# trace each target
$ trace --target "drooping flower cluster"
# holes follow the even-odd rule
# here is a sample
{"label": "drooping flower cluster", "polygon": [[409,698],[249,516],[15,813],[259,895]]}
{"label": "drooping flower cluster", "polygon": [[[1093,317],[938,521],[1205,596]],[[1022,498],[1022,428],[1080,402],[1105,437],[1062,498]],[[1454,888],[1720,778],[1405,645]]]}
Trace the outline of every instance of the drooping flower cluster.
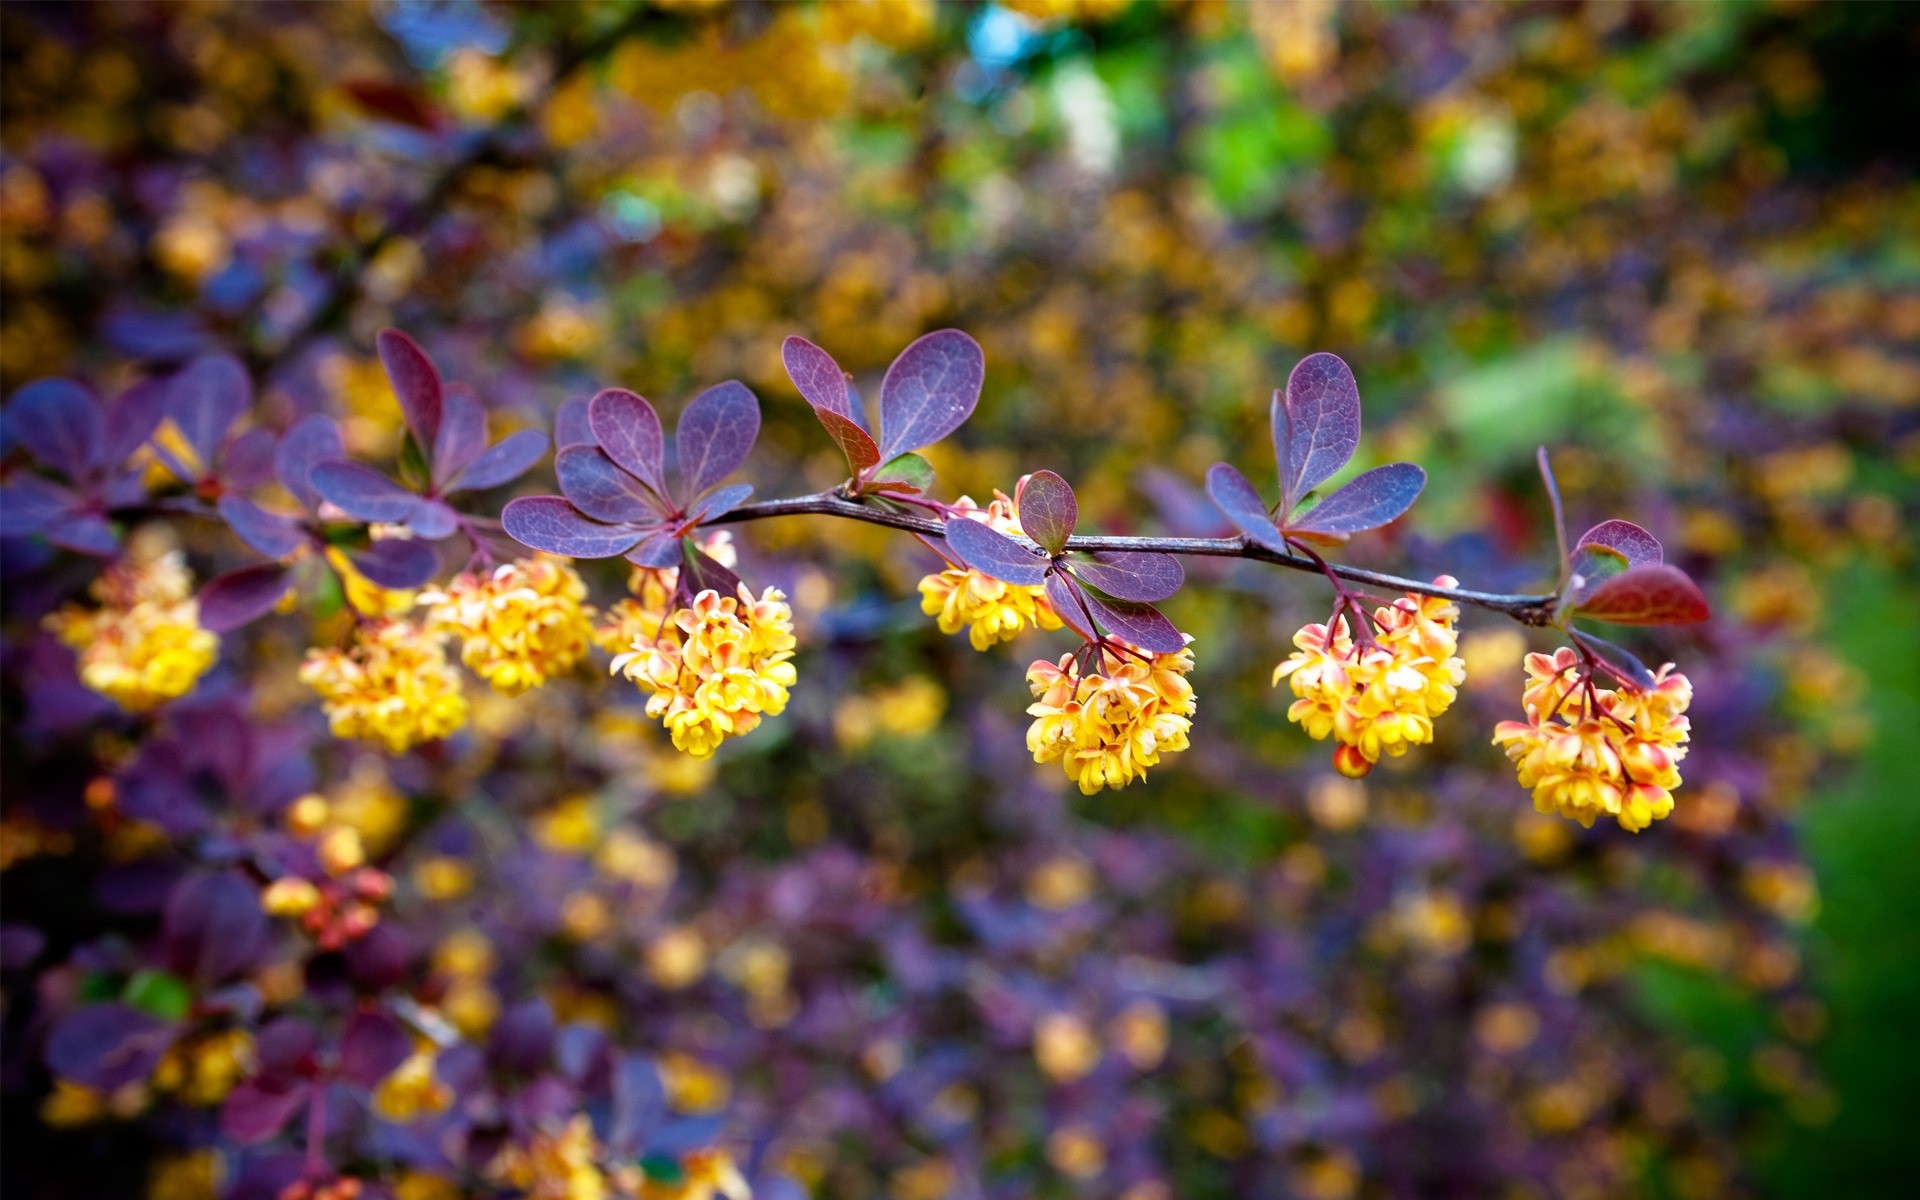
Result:
{"label": "drooping flower cluster", "polygon": [[310,649],[298,677],[321,695],[333,736],[378,741],[391,753],[400,754],[417,744],[446,737],[464,725],[469,711],[459,675],[447,659],[440,635],[411,622],[394,620],[359,626],[351,649]]}
{"label": "drooping flower cluster", "polygon": [[[1330,624],[1311,624],[1295,634],[1296,651],[1274,670],[1273,685],[1286,678],[1297,698],[1286,714],[1318,741],[1331,737],[1340,743],[1334,755],[1334,767],[1347,777],[1363,777],[1382,756],[1402,756],[1411,746],[1432,742],[1434,719],[1450,707],[1465,676],[1464,661],[1456,655],[1458,606],[1438,597],[1408,595],[1374,611],[1371,643],[1357,643],[1344,614]],[[1451,576],[1439,576],[1433,583],[1441,588],[1458,586]]]}
{"label": "drooping flower cluster", "polygon": [[141,712],[188,693],[218,658],[219,638],[201,625],[191,577],[180,551],[153,539],[136,539],[126,559],[107,568],[89,590],[101,607],[89,610],[72,604],[47,617],[45,626],[78,654],[78,675],[84,684],[129,711]]}
{"label": "drooping flower cluster", "polygon": [[1165,755],[1186,749],[1196,698],[1186,677],[1194,662],[1190,648],[1174,654],[1152,654],[1112,642],[1098,654],[1099,671],[1078,668],[1073,655],[1063,656],[1057,664],[1043,659],[1032,663],[1026,676],[1035,701],[1026,711],[1035,718],[1026,742],[1037,763],[1058,761],[1083,794],[1092,795],[1107,787],[1120,788],[1141,777]]}
{"label": "drooping flower cluster", "polygon": [[503,695],[517,695],[571,669],[584,654],[593,635],[585,583],[568,560],[544,555],[496,567],[489,575],[460,574],[443,590],[422,594],[421,603],[429,606],[426,619],[429,629],[461,638],[461,660]]}
{"label": "drooping flower cluster", "polygon": [[[1009,584],[972,569],[950,567],[922,578],[918,585],[925,614],[936,617],[940,632],[951,635],[966,627],[973,648],[983,651],[1011,639],[1028,627],[1051,631],[1061,628],[1062,623],[1041,586]],[[996,490],[994,500],[983,509],[963,495],[952,508],[952,514],[979,521],[1004,534],[1022,535],[1015,500]]]}
{"label": "drooping flower cluster", "polygon": [[[614,603],[606,612],[607,619],[595,627],[593,633],[595,643],[610,654],[622,654],[633,648],[637,638],[651,639],[659,635],[669,614],[679,575],[678,567],[650,568],[636,566],[630,573],[628,581],[629,596]],[[729,568],[737,566],[737,553],[730,530],[716,530],[701,539],[700,549],[709,557]]]}
{"label": "drooping flower cluster", "polygon": [[1493,739],[1517,766],[1519,783],[1532,789],[1536,809],[1574,819],[1589,828],[1599,816],[1610,815],[1627,831],[1638,832],[1673,812],[1672,790],[1682,782],[1677,766],[1686,753],[1690,722],[1684,714],[1692,695],[1692,683],[1669,663],[1659,668],[1649,689],[1595,687],[1588,665],[1575,650],[1563,646],[1552,655],[1533,653],[1525,659],[1529,681],[1522,698],[1527,720],[1500,722]]}
{"label": "drooping flower cluster", "polygon": [[677,748],[697,758],[708,758],[725,738],[751,732],[765,716],[782,713],[797,675],[791,661],[795,645],[791,611],[783,592],[769,586],[757,601],[743,584],[734,598],[710,589],[701,591],[689,606],[678,609],[658,625],[656,634],[641,629],[624,652],[615,657],[610,667],[652,693],[645,711],[663,722]]}

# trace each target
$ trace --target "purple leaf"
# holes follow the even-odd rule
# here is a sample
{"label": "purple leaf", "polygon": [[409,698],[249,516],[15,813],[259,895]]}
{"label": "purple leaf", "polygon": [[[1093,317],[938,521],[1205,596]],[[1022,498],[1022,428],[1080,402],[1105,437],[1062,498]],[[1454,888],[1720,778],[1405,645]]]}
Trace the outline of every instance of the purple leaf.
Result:
{"label": "purple leaf", "polygon": [[1142,469],[1136,478],[1136,486],[1153,504],[1171,534],[1183,537],[1206,538],[1225,536],[1233,529],[1203,492],[1175,473],[1157,466],[1149,466]]}
{"label": "purple leaf", "polygon": [[586,516],[605,522],[651,522],[662,516],[661,503],[633,474],[623,469],[601,449],[591,446],[570,446],[560,451],[555,460],[555,473],[565,497]]}
{"label": "purple leaf", "polygon": [[45,531],[45,537],[54,544],[84,554],[100,557],[109,557],[117,554],[120,548],[120,541],[112,526],[101,516],[91,513],[74,513],[55,520]]}
{"label": "purple leaf", "polygon": [[486,410],[468,388],[455,386],[446,390],[441,424],[436,439],[431,448],[431,479],[436,486],[445,487],[487,447],[488,436]]}
{"label": "purple leaf", "polygon": [[1070,568],[1080,579],[1107,594],[1125,600],[1144,602],[1161,600],[1174,594],[1184,582],[1184,571],[1178,560],[1168,554],[1153,552],[1096,552],[1089,559],[1070,562]]}
{"label": "purple leaf", "polygon": [[265,615],[275,608],[287,591],[291,576],[289,569],[276,563],[249,566],[225,573],[207,582],[198,594],[200,620],[205,627],[216,633],[227,633]]}
{"label": "purple leaf", "polygon": [[18,389],[4,411],[8,433],[44,464],[78,481],[104,458],[106,439],[100,409],[92,393],[79,383],[63,378],[50,378],[33,381]]}
{"label": "purple leaf", "polygon": [[225,487],[243,490],[254,488],[266,482],[272,473],[277,439],[271,430],[255,427],[228,441],[219,458],[218,473]]}
{"label": "purple leaf", "polygon": [[113,466],[122,463],[148,441],[167,414],[168,386],[164,380],[148,379],[134,385],[119,395],[108,408],[104,431],[106,442],[102,466]]}
{"label": "purple leaf", "polygon": [[443,487],[443,493],[496,487],[517,479],[535,464],[545,453],[548,445],[546,435],[536,430],[521,430],[509,435],[480,454],[465,470],[454,477]]}
{"label": "purple leaf", "polygon": [[1578,547],[1597,545],[1606,547],[1618,552],[1632,566],[1653,565],[1663,561],[1662,545],[1650,532],[1630,521],[1615,519],[1602,522],[1589,530],[1579,539]]}
{"label": "purple leaf", "polygon": [[206,354],[192,360],[168,381],[169,413],[188,445],[192,447],[203,470],[210,469],[230,427],[247,411],[252,401],[252,384],[240,360],[228,354]]}
{"label": "purple leaf", "polygon": [[1083,594],[1096,620],[1102,624],[1105,632],[1144,650],[1160,653],[1175,653],[1185,647],[1185,638],[1170,621],[1151,605],[1104,596],[1094,591],[1084,589]]}
{"label": "purple leaf", "polygon": [[610,1152],[619,1155],[631,1155],[640,1151],[641,1139],[657,1128],[666,1112],[666,1093],[659,1071],[652,1061],[644,1056],[630,1054],[622,1056],[613,1073],[612,1086],[612,1113],[608,1138]]}
{"label": "purple leaf", "polygon": [[675,450],[678,475],[685,496],[693,497],[721,482],[743,462],[757,438],[760,422],[758,403],[752,392],[738,381],[727,381],[700,392],[682,413],[677,424]]}
{"label": "purple leaf", "polygon": [[703,591],[713,590],[723,597],[737,597],[742,582],[732,570],[698,549],[690,539],[681,539],[683,556],[678,589],[689,601]]}
{"label": "purple leaf", "polygon": [[1288,553],[1283,533],[1270,515],[1267,506],[1253,486],[1236,468],[1226,463],[1216,463],[1207,471],[1206,489],[1215,506],[1248,538],[1268,549],[1281,553]]}
{"label": "purple leaf", "polygon": [[412,338],[396,329],[384,329],[377,336],[377,349],[400,405],[405,422],[412,434],[416,445],[424,452],[437,444],[445,404],[444,389],[439,373],[428,356]]}
{"label": "purple leaf", "polygon": [[406,520],[407,525],[418,537],[430,540],[438,540],[452,535],[460,526],[459,514],[448,505],[438,500],[422,499],[414,511]]}
{"label": "purple leaf", "polygon": [[1364,472],[1322,500],[1301,517],[1290,522],[1287,529],[1304,533],[1344,535],[1360,532],[1384,525],[1404,514],[1419,496],[1425,485],[1426,473],[1420,466],[1396,462]]}
{"label": "purple leaf", "polygon": [[1570,557],[1563,599],[1569,606],[1576,607],[1605,580],[1626,571],[1631,565],[1624,554],[1610,546],[1595,544],[1583,544],[1574,550]]}
{"label": "purple leaf", "polygon": [[172,971],[209,989],[253,967],[270,945],[271,931],[256,888],[233,872],[187,875],[171,890],[163,916],[162,939]]}
{"label": "purple leaf", "polygon": [[336,424],[331,418],[318,414],[310,414],[300,420],[284,435],[275,451],[274,468],[279,482],[309,511],[317,511],[322,499],[309,480],[312,469],[320,463],[344,458],[344,447]]}
{"label": "purple leaf", "polygon": [[53,523],[70,513],[79,502],[78,496],[67,489],[42,478],[23,474],[0,488],[0,536],[13,537],[26,536],[43,532]]}
{"label": "purple leaf", "polygon": [[690,522],[697,523],[714,520],[740,506],[751,496],[754,489],[751,484],[741,483],[718,488],[694,504],[686,517]]}
{"label": "purple leaf", "polygon": [[1636,566],[1603,581],[1579,602],[1575,614],[1617,624],[1654,625],[1692,623],[1706,620],[1711,616],[1708,602],[1695,583],[1680,569],[1663,563]]}
{"label": "purple leaf", "polygon": [[945,524],[945,535],[949,551],[969,568],[1005,582],[1025,586],[1041,585],[1047,574],[1049,561],[982,522],[963,517],[949,517]]}
{"label": "purple leaf", "polygon": [[658,415],[649,402],[635,393],[621,389],[605,389],[592,398],[588,406],[588,417],[593,438],[613,461],[652,490],[664,501],[668,498],[664,469],[664,437]]}
{"label": "purple leaf", "polygon": [[834,413],[864,428],[859,408],[853,401],[850,382],[846,374],[825,350],[804,338],[791,335],[782,344],[782,359],[789,377],[806,401],[815,409]]}
{"label": "purple leaf", "polygon": [[589,520],[565,500],[556,496],[521,497],[509,502],[502,512],[503,527],[511,537],[530,548],[577,558],[602,558],[620,555],[634,546],[646,531],[633,525],[611,525]]}
{"label": "purple leaf", "polygon": [[1650,689],[1656,685],[1656,678],[1640,659],[1624,648],[1579,629],[1568,629],[1569,634],[1575,642],[1642,689]]}
{"label": "purple leaf", "polygon": [[1086,590],[1071,576],[1062,572],[1051,572],[1046,577],[1044,583],[1045,594],[1053,608],[1067,626],[1090,641],[1097,635],[1081,602]]}
{"label": "purple leaf", "polygon": [[1057,555],[1062,552],[1077,523],[1078,516],[1077,501],[1071,488],[1061,476],[1049,470],[1043,470],[1030,475],[1016,497],[1020,524],[1023,532],[1051,554]]}
{"label": "purple leaf", "polygon": [[977,405],[984,379],[984,354],[976,341],[962,331],[951,329],[932,332],[914,341],[894,360],[883,378],[880,393],[880,455],[883,461],[939,441],[963,424]]}
{"label": "purple leaf", "polygon": [[590,444],[594,442],[589,416],[589,401],[583,397],[565,401],[556,412],[554,437],[556,445],[562,448],[577,444]]}
{"label": "purple leaf", "polygon": [[497,1063],[509,1069],[526,1073],[538,1071],[547,1066],[551,1057],[557,1030],[552,1008],[545,999],[530,999],[515,1004],[505,1011],[489,1037],[488,1056]]}
{"label": "purple leaf", "polygon": [[1360,399],[1352,372],[1340,357],[1325,352],[1308,355],[1291,372],[1284,393],[1274,393],[1272,421],[1283,492],[1282,516],[1288,513],[1316,487],[1341,469],[1357,451],[1361,427]]}
{"label": "purple leaf", "polygon": [[44,1052],[47,1065],[56,1076],[107,1092],[148,1077],[175,1038],[174,1028],[129,1005],[113,1002],[85,1006],[69,1014],[51,1033]]}
{"label": "purple leaf", "polygon": [[420,504],[420,497],[378,472],[360,463],[344,460],[335,460],[314,465],[309,474],[310,482],[319,495],[351,516],[373,522],[399,522],[407,520]]}
{"label": "purple leaf", "polygon": [[268,558],[279,559],[291,554],[306,541],[306,536],[294,519],[267,511],[243,496],[229,494],[221,497],[217,505],[218,513],[242,542]]}
{"label": "purple leaf", "polygon": [[625,557],[636,565],[653,569],[661,569],[679,566],[682,557],[680,539],[670,531],[660,530],[648,534],[637,545],[625,553]]}
{"label": "purple leaf", "polygon": [[880,463],[881,459],[879,448],[871,436],[851,418],[825,409],[815,408],[814,413],[822,425],[843,451],[853,475],[858,476]]}
{"label": "purple leaf", "polygon": [[257,1079],[242,1080],[226,1097],[219,1116],[219,1127],[224,1136],[241,1145],[252,1145],[267,1141],[279,1133],[311,1097],[311,1084],[301,1081]]}
{"label": "purple leaf", "polygon": [[396,589],[414,588],[424,583],[438,570],[438,558],[431,545],[422,540],[410,538],[387,538],[373,541],[367,548],[348,555],[354,567],[370,581],[381,587]]}
{"label": "purple leaf", "polygon": [[255,1055],[260,1074],[267,1076],[285,1075],[294,1072],[306,1064],[317,1046],[317,1035],[312,1025],[299,1018],[283,1016],[269,1022],[261,1028],[255,1039]]}
{"label": "purple leaf", "polygon": [[412,1038],[396,1019],[383,1012],[361,1011],[349,1020],[342,1034],[339,1050],[339,1067],[343,1076],[364,1087],[373,1088],[409,1057],[412,1051]]}

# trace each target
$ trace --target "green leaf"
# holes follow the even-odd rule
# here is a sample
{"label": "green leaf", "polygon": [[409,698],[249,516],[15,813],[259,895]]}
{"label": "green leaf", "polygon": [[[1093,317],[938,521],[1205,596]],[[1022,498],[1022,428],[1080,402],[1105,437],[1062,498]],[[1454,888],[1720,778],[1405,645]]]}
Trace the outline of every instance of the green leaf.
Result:
{"label": "green leaf", "polygon": [[1562,599],[1562,604],[1575,608],[1603,582],[1626,571],[1631,566],[1625,555],[1609,546],[1586,543],[1572,553],[1567,583]]}
{"label": "green leaf", "polygon": [[129,980],[122,997],[126,1003],[160,1019],[177,1020],[184,1018],[191,1009],[193,995],[188,983],[165,971],[147,970],[136,974]]}
{"label": "green leaf", "polygon": [[927,491],[932,485],[934,474],[931,464],[917,454],[909,452],[900,455],[881,465],[867,483],[864,490],[916,493]]}

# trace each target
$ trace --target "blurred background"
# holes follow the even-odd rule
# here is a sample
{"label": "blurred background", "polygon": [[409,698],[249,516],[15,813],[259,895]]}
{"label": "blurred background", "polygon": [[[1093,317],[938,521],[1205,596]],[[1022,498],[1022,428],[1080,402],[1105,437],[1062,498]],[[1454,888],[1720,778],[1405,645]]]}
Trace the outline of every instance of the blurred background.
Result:
{"label": "blurred background", "polygon": [[[956,325],[986,347],[987,387],[975,419],[932,453],[942,497],[987,495],[1044,466],[1074,481],[1085,531],[1215,533],[1199,477],[1223,457],[1270,486],[1266,398],[1306,352],[1336,351],[1357,373],[1368,424],[1359,464],[1412,459],[1433,478],[1411,518],[1350,548],[1359,564],[1516,591],[1550,583],[1553,538],[1531,457],[1549,444],[1576,524],[1630,516],[1709,587],[1716,620],[1632,641],[1695,679],[1694,746],[1674,817],[1637,836],[1537,816],[1489,734],[1518,711],[1522,652],[1552,644],[1482,613],[1464,619],[1469,690],[1432,747],[1356,783],[1336,778],[1268,682],[1296,627],[1326,617],[1325,587],[1254,564],[1195,563],[1168,613],[1197,639],[1195,746],[1131,789],[1084,799],[1024,752],[1025,662],[1071,648],[1057,635],[980,656],[921,616],[913,587],[932,557],[881,530],[797,518],[739,528],[743,576],[793,596],[803,645],[793,708],[707,765],[681,760],[598,668],[515,701],[476,695],[474,727],[440,750],[393,759],[329,740],[293,670],[333,617],[276,619],[228,640],[208,692],[289,740],[402,884],[390,920],[468,1005],[440,1001],[470,1037],[527,998],[663,1056],[675,1105],[715,1114],[762,1194],[930,1200],[945,1196],[1684,1197],[1900,1194],[1920,1049],[1916,773],[1920,656],[1912,525],[1920,490],[1920,19],[1899,4],[861,2],[8,4],[0,10],[0,384],[68,374],[107,394],[209,348],[239,353],[255,375],[259,425],[331,412],[361,457],[392,458],[402,429],[372,335],[400,325],[488,403],[497,429],[548,428],[560,402],[620,384],[673,411],[700,387],[738,377],[760,396],[766,427],[747,476],[765,497],[832,486],[845,468],[780,369],[780,339],[802,333],[870,385],[912,337]],[[37,618],[63,593],[37,586],[7,600],[5,921],[44,940],[7,964],[6,1182],[13,1195],[211,1195],[240,1168],[190,1106],[76,1122],[49,1108],[35,1015],[100,938],[138,945],[154,916],[101,881],[194,859],[192,839],[109,830],[78,796],[147,733],[34,713]],[[378,1174],[407,1199],[486,1193],[424,1161]],[[180,532],[200,577],[245,558],[224,533]],[[622,594],[621,571],[585,563],[601,606]]]}

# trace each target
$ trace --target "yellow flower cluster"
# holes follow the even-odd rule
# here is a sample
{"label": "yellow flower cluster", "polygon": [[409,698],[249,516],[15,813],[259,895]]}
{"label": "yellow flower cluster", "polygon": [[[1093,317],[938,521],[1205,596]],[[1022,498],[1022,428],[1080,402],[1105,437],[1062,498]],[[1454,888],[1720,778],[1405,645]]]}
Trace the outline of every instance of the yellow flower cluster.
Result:
{"label": "yellow flower cluster", "polygon": [[487,1172],[496,1180],[522,1190],[529,1200],[604,1200],[609,1194],[607,1181],[596,1161],[600,1149],[587,1116],[579,1113],[559,1132],[536,1131],[524,1144],[510,1143],[496,1157]]}
{"label": "yellow flower cluster", "polygon": [[398,1123],[410,1122],[423,1115],[443,1112],[452,1104],[452,1089],[437,1077],[435,1056],[431,1049],[418,1050],[407,1058],[376,1087],[372,1099],[373,1108],[384,1119]]}
{"label": "yellow flower cluster", "polygon": [[459,676],[448,661],[439,636],[409,621],[389,621],[358,627],[351,649],[310,649],[298,677],[321,695],[334,737],[363,739],[381,743],[390,753],[399,754],[417,744],[446,737],[464,725],[469,711]]}
{"label": "yellow flower cluster", "polygon": [[[954,634],[967,627],[973,648],[983,651],[1011,639],[1027,627],[1056,631],[1063,625],[1041,586],[1009,584],[970,569],[952,567],[926,576],[918,583],[924,613],[936,617],[941,633]],[[1005,535],[1022,535],[1014,500],[996,490],[995,498],[984,510],[963,495],[953,507],[954,513],[986,524]]]}
{"label": "yellow flower cluster", "polygon": [[584,582],[568,560],[544,555],[500,566],[488,575],[461,574],[442,591],[422,594],[421,603],[428,605],[427,628],[461,639],[461,660],[503,695],[517,695],[571,669],[584,654],[593,635]]}
{"label": "yellow flower cluster", "polygon": [[737,597],[724,597],[712,589],[702,590],[690,606],[677,610],[652,633],[643,629],[610,666],[651,693],[646,712],[662,720],[677,748],[697,758],[708,758],[725,738],[751,732],[764,716],[782,713],[797,675],[791,661],[795,645],[791,611],[782,592],[769,586],[757,602],[742,584]]}
{"label": "yellow flower cluster", "polygon": [[72,604],[47,617],[45,626],[78,654],[78,673],[83,684],[130,711],[141,712],[189,692],[218,658],[219,638],[200,624],[198,604],[192,593],[192,580],[179,550],[137,540],[125,561],[109,566],[89,591],[101,606],[91,611]]}
{"label": "yellow flower cluster", "polygon": [[[1465,677],[1464,661],[1456,655],[1458,606],[1441,598],[1409,595],[1375,611],[1372,645],[1357,645],[1344,615],[1329,625],[1309,624],[1294,636],[1295,652],[1274,670],[1273,685],[1287,678],[1296,698],[1286,715],[1319,741],[1331,736],[1340,743],[1334,755],[1334,767],[1347,777],[1363,777],[1382,756],[1402,756],[1411,746],[1432,742],[1433,720],[1451,706]],[[1433,582],[1440,587],[1457,586],[1452,576],[1440,576]]]}
{"label": "yellow flower cluster", "polygon": [[1685,756],[1690,722],[1684,714],[1693,693],[1690,681],[1670,664],[1662,665],[1651,688],[1614,690],[1595,687],[1577,652],[1563,646],[1554,655],[1530,654],[1526,660],[1529,681],[1522,698],[1528,720],[1500,722],[1493,739],[1517,765],[1519,782],[1532,790],[1537,811],[1569,817],[1590,828],[1597,816],[1614,815],[1621,827],[1635,833],[1672,813],[1672,790],[1681,783],[1677,764]]}
{"label": "yellow flower cluster", "polygon": [[[630,573],[628,583],[630,597],[616,602],[606,613],[609,620],[594,629],[594,641],[610,654],[621,654],[633,648],[637,639],[651,640],[660,634],[667,619],[679,576],[678,568],[648,568],[636,566]],[[701,550],[721,565],[731,568],[737,566],[737,551],[730,531],[720,530],[707,535],[700,543]]]}
{"label": "yellow flower cluster", "polygon": [[1026,676],[1035,701],[1026,711],[1035,718],[1026,742],[1037,763],[1059,761],[1066,775],[1088,796],[1106,787],[1124,787],[1159,763],[1162,755],[1186,750],[1196,698],[1186,677],[1194,662],[1190,648],[1174,654],[1150,654],[1125,647],[1101,651],[1100,671],[1076,671],[1073,655],[1063,656],[1057,664],[1042,659],[1033,663]]}

